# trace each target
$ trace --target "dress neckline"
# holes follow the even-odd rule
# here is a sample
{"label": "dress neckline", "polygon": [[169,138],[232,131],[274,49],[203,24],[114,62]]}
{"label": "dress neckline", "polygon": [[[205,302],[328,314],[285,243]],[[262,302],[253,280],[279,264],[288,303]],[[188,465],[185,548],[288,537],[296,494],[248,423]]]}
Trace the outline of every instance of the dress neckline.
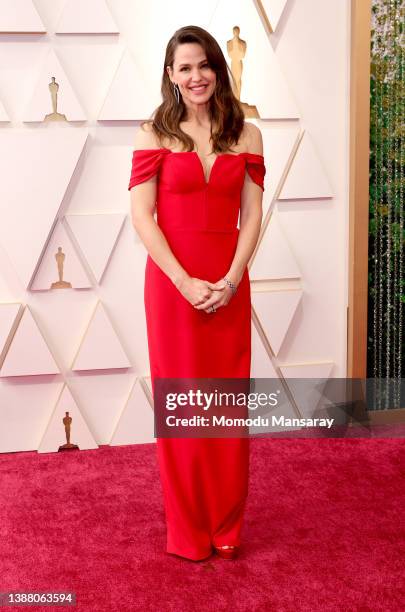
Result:
{"label": "dress neckline", "polygon": [[221,153],[216,155],[214,162],[211,167],[209,174],[208,179],[206,178],[205,169],[202,161],[200,157],[196,151],[172,151],[171,149],[164,147],[153,149],[141,149],[144,151],[165,151],[165,152],[173,155],[192,154],[196,156],[199,163],[201,169],[202,177],[204,183],[207,188],[210,184],[211,178],[215,167],[219,158],[229,156],[234,157],[247,156],[251,156],[254,158],[259,158],[264,160],[264,156],[260,154],[252,153],[248,152],[230,153]]}
{"label": "dress neckline", "polygon": [[215,166],[219,158],[226,156],[238,157],[241,154],[225,153],[221,153],[216,155],[213,163],[209,169],[209,174],[207,179],[206,172],[206,167],[203,162],[201,158],[196,151],[174,151],[165,148],[168,152],[174,155],[181,154],[193,154],[197,157],[202,173],[202,177],[205,184],[207,187],[210,183],[211,177]]}

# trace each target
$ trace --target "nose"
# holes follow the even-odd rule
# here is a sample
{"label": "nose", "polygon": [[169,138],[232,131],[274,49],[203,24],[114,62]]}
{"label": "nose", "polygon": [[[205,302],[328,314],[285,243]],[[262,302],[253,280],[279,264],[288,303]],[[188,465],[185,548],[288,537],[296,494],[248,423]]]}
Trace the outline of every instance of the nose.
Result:
{"label": "nose", "polygon": [[203,80],[201,77],[201,73],[199,68],[196,68],[192,70],[191,76],[193,83],[194,81],[196,85],[200,82],[204,81]]}

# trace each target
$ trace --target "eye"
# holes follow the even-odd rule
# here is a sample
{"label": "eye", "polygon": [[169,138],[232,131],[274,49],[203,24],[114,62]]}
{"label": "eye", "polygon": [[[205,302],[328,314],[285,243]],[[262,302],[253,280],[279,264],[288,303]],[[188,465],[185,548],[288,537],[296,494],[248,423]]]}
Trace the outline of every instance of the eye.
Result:
{"label": "eye", "polygon": [[[210,67],[208,63],[205,63],[200,67],[204,68],[208,68]],[[190,68],[185,66],[180,69],[180,71],[188,70]]]}

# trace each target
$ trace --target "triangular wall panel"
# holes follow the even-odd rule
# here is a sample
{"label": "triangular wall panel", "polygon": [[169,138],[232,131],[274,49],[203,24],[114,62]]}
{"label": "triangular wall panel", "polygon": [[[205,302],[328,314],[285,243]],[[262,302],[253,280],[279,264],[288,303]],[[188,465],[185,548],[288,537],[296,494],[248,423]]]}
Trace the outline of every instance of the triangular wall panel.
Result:
{"label": "triangular wall panel", "polygon": [[124,52],[98,118],[100,120],[143,120],[148,118],[152,108],[158,105],[161,101],[155,91],[148,84],[134,61],[130,52],[126,49]]}
{"label": "triangular wall panel", "polygon": [[296,261],[285,236],[282,231],[278,218],[278,214],[275,210],[272,215],[269,223],[260,242],[257,252],[254,258],[253,263],[249,270],[249,274],[250,280],[271,280],[291,278],[300,278],[301,274]]}
{"label": "triangular wall panel", "polygon": [[35,320],[28,306],[26,306],[0,371],[0,377],[9,376],[22,376],[35,375],[58,374],[60,371],[42,334],[39,329]]}
{"label": "triangular wall panel", "polygon": [[84,111],[54,50],[51,48],[48,53],[42,66],[33,93],[22,118],[24,122],[43,122],[48,115],[54,112],[53,110],[51,92],[49,87],[52,82],[53,76],[58,87],[57,96],[57,107],[56,112],[65,116],[66,120],[60,123],[65,123],[71,121],[85,121],[87,118]]}
{"label": "triangular wall panel", "polygon": [[67,0],[58,23],[56,30],[56,34],[76,34],[99,34],[104,33],[113,34],[120,33],[106,4],[105,0],[86,0],[77,2],[77,0]]}
{"label": "triangular wall panel", "polygon": [[313,418],[315,416],[315,411],[323,394],[328,379],[334,366],[333,362],[320,362],[316,363],[288,364],[280,365],[280,370],[294,398],[301,415],[306,418]]}
{"label": "triangular wall panel", "polygon": [[132,367],[126,354],[101,302],[98,301],[83,339],[73,363],[71,369],[76,371],[81,370],[112,369]]}
{"label": "triangular wall panel", "polygon": [[285,290],[283,291],[274,291],[252,292],[252,303],[260,324],[267,338],[274,355],[278,354],[290,326],[293,317],[297,309],[303,293],[301,290]]}
{"label": "triangular wall panel", "polygon": [[119,371],[102,373],[93,371],[87,375],[71,376],[69,380],[69,386],[80,407],[83,415],[97,444],[109,444],[110,440],[118,419],[128,398],[135,377],[131,371]]}
{"label": "triangular wall panel", "polygon": [[[113,44],[107,40],[109,36],[101,36],[89,41],[89,37],[78,35],[75,40],[71,35],[60,35],[57,40],[58,44],[56,48],[59,60],[65,71],[89,120],[96,119],[116,71],[119,59],[122,55],[123,45],[118,43]],[[97,132],[96,143],[101,133]],[[104,151],[108,151],[108,147],[103,147]],[[97,44],[88,44],[92,42]]]}
{"label": "triangular wall panel", "polygon": [[[0,453],[12,453],[37,450],[53,409],[61,392],[64,383],[61,380],[61,376],[39,377],[26,377],[22,380],[2,380],[0,386],[0,421],[2,425],[0,429]],[[15,454],[9,458],[16,459]]]}
{"label": "triangular wall panel", "polygon": [[33,0],[0,0],[0,33],[45,33],[46,29],[32,1]]}
{"label": "triangular wall panel", "polygon": [[154,414],[138,378],[133,386],[128,400],[120,416],[112,437],[110,441],[110,445],[120,445],[155,442],[154,433]]}
{"label": "triangular wall panel", "polygon": [[73,450],[63,452],[78,452],[79,450],[94,449],[99,448],[90,430],[67,385],[65,385],[56,405],[38,448],[38,453],[57,452],[59,448],[67,443],[65,428],[63,421],[67,411],[72,419],[70,427],[70,443],[77,445],[80,448]]}
{"label": "triangular wall panel", "polygon": [[294,152],[298,145],[300,138],[300,130],[298,124],[286,127],[274,126],[269,122],[264,122],[259,119],[250,118],[246,120],[258,126],[261,132],[263,141],[264,161],[266,168],[266,173],[264,179],[264,194],[262,208],[263,212],[262,217],[262,224],[264,224],[269,213],[272,204],[275,199],[288,172],[289,165],[291,164],[294,157]]}
{"label": "triangular wall panel", "polygon": [[10,344],[13,336],[18,326],[19,320],[23,313],[23,304],[16,302],[14,303],[1,303],[0,306],[0,369],[3,362]]}
{"label": "triangular wall panel", "polygon": [[0,122],[9,122],[10,120],[10,119],[0,99]]}
{"label": "triangular wall panel", "polygon": [[[66,191],[87,138],[88,130],[83,128],[68,128],[62,129],[50,129],[32,130],[15,128],[2,130],[0,142],[0,156],[2,168],[2,178],[0,182],[0,240],[24,286],[28,287],[47,242]],[[38,201],[42,209],[39,214]]]}
{"label": "triangular wall panel", "polygon": [[152,382],[151,376],[143,377],[142,376],[141,384],[143,384],[146,392],[146,394],[150,402],[151,406],[153,406]]}
{"label": "triangular wall panel", "polygon": [[272,32],[275,32],[285,7],[287,4],[287,0],[260,0],[259,7],[260,4],[263,9],[264,16],[266,17],[269,24]]}
{"label": "triangular wall panel", "polygon": [[270,127],[263,122],[259,122],[258,126],[261,130],[263,139],[264,159],[266,167],[266,173],[264,181],[265,190],[263,200],[263,221],[264,221],[272,203],[276,196],[293,157],[294,150],[299,140],[300,134],[298,124],[291,127]]}
{"label": "triangular wall panel", "polygon": [[258,332],[252,320],[252,330],[251,334],[252,338],[252,347],[251,370],[251,378],[279,378],[271,359],[265,348]]}
{"label": "triangular wall panel", "polygon": [[66,215],[66,220],[83,255],[90,267],[97,283],[100,283],[101,279],[106,268],[121,229],[127,215],[119,214],[88,214]]}
{"label": "triangular wall panel", "polygon": [[33,290],[59,290],[67,288],[79,289],[88,288],[92,286],[87,276],[63,225],[59,222],[56,226],[54,231],[49,241],[40,265],[30,289]]}
{"label": "triangular wall panel", "polygon": [[303,136],[280,193],[278,197],[279,200],[292,199],[301,199],[332,198],[333,194],[328,180],[312,141],[308,133],[304,132]]}

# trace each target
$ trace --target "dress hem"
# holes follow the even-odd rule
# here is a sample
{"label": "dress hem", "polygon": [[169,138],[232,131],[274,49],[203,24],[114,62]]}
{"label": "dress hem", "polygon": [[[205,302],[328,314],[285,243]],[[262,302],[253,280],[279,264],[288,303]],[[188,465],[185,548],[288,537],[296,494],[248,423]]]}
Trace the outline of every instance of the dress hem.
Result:
{"label": "dress hem", "polygon": [[213,554],[214,550],[212,547],[209,552],[206,552],[202,554],[194,553],[190,553],[179,552],[178,550],[172,549],[167,548],[166,552],[169,554],[173,554],[180,557],[185,558],[189,560],[195,561],[199,561],[207,559]]}

